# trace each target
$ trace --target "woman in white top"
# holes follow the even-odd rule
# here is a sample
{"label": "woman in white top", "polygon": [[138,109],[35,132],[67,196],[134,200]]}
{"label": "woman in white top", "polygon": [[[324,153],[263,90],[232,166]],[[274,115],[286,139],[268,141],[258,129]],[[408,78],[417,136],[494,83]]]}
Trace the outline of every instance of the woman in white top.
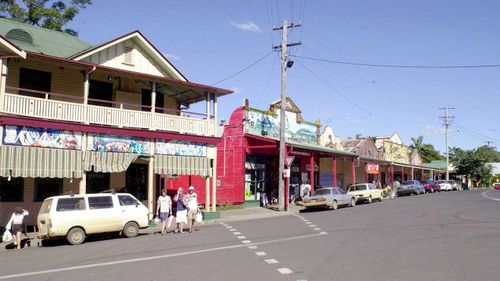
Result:
{"label": "woman in white top", "polygon": [[6,229],[8,229],[12,232],[14,240],[14,244],[16,247],[16,249],[20,249],[21,245],[21,235],[24,217],[30,214],[29,213],[29,212],[25,210],[20,207],[16,207],[9,221],[6,226]]}

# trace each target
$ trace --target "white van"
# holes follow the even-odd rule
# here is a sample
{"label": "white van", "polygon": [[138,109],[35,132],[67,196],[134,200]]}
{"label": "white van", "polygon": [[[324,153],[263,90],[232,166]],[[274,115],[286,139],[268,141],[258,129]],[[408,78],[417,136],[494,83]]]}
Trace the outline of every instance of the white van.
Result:
{"label": "white van", "polygon": [[69,243],[75,245],[83,243],[87,235],[110,232],[119,232],[127,237],[134,237],[138,235],[139,229],[148,228],[148,209],[141,202],[131,195],[127,193],[101,193],[99,194],[72,195],[56,196],[45,199],[41,207],[37,218],[38,236],[42,239],[47,239],[65,237]]}

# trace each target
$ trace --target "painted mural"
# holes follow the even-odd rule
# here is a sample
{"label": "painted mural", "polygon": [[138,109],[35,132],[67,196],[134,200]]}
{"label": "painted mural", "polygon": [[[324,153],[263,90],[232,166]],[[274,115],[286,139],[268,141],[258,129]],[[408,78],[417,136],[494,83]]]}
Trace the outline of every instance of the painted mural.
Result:
{"label": "painted mural", "polygon": [[78,132],[54,129],[40,128],[7,125],[5,126],[3,144],[12,145],[26,146],[64,149],[77,150],[81,149],[82,141],[82,134]]}
{"label": "painted mural", "polygon": [[410,164],[409,153],[408,147],[405,146],[400,144],[393,143],[388,141],[384,141],[383,145],[384,151],[384,160],[391,161],[399,163],[408,164]]}
{"label": "painted mural", "polygon": [[411,164],[421,166],[423,162],[419,153],[417,150],[414,150],[411,154],[410,160]]}
{"label": "painted mural", "polygon": [[123,153],[146,154],[150,154],[150,147],[149,142],[147,139],[131,137],[122,137],[111,135],[89,134],[88,139],[88,150],[102,152],[118,152]]}
{"label": "painted mural", "polygon": [[203,143],[199,143],[183,141],[157,141],[155,145],[155,154],[164,155],[188,156],[201,157],[207,157],[207,145]]}
{"label": "painted mural", "polygon": [[[245,132],[247,133],[261,136],[275,139],[279,139],[279,128],[280,122],[279,111],[275,114],[269,114],[256,110],[248,109],[245,113]],[[316,134],[317,125],[306,122],[297,122],[296,113],[286,112],[285,136],[287,140],[298,142],[312,143],[316,144],[318,142],[318,138]]]}

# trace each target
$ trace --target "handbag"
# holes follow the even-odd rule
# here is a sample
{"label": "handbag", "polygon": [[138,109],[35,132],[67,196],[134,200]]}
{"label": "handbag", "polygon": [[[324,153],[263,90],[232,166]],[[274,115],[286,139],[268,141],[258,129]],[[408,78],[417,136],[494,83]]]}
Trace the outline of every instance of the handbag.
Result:
{"label": "handbag", "polygon": [[13,239],[12,232],[11,234],[10,230],[6,229],[3,235],[2,240],[2,241],[7,242],[12,240]]}
{"label": "handbag", "polygon": [[196,217],[196,222],[199,223],[203,221],[203,217],[201,212],[199,211],[198,210]]}

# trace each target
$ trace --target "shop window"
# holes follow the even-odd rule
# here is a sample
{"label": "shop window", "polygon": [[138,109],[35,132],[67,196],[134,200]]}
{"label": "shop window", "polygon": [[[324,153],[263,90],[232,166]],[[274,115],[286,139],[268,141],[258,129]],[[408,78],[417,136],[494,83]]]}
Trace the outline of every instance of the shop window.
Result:
{"label": "shop window", "polygon": [[10,182],[8,178],[0,177],[0,202],[22,202],[24,195],[24,182],[23,178],[11,178]]}
{"label": "shop window", "polygon": [[[19,87],[20,88],[39,91],[46,92],[51,92],[51,72],[40,71],[31,69],[24,68],[20,68]],[[19,94],[22,95],[40,98],[44,98],[45,96],[44,94],[31,92],[32,91],[19,91]]]}
{"label": "shop window", "polygon": [[61,195],[63,192],[63,179],[55,178],[36,178],[35,181],[35,186],[34,192],[35,190],[35,196],[34,201],[36,202],[40,202],[49,197],[54,196]]}
{"label": "shop window", "polygon": [[105,191],[109,191],[110,189],[110,175],[109,173],[105,173],[87,172],[86,177],[86,192],[89,193],[99,193]]}

